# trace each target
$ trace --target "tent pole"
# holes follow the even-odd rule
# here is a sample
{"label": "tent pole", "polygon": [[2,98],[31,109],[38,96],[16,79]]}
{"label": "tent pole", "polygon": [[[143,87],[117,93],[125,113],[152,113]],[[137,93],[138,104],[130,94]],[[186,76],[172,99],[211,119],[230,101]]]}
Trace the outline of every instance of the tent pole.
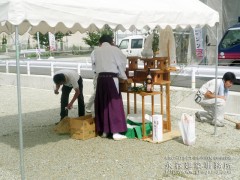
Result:
{"label": "tent pole", "polygon": [[16,56],[16,61],[17,79],[17,86],[18,104],[18,110],[19,128],[19,137],[20,155],[20,166],[21,180],[25,180],[24,166],[23,149],[23,139],[22,116],[21,99],[21,91],[20,76],[19,59],[19,39],[18,30],[18,26],[15,26],[15,38]]}
{"label": "tent pole", "polygon": [[[216,55],[215,70],[215,91],[217,90],[217,86],[218,72],[218,42],[219,44],[218,39],[218,31],[219,23],[216,23]],[[212,134],[216,136],[217,134],[217,125],[216,127],[217,119],[217,98],[215,95],[215,112],[214,116],[215,120],[214,129],[214,134]]]}

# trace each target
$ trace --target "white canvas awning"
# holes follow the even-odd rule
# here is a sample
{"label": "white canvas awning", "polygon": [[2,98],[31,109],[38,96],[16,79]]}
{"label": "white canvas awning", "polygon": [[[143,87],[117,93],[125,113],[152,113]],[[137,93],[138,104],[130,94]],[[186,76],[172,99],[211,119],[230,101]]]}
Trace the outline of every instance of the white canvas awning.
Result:
{"label": "white canvas awning", "polygon": [[189,26],[194,27],[207,25],[214,26],[216,22],[219,22],[219,13],[197,0],[137,0],[123,0],[119,1],[109,0],[40,0],[36,1],[30,0],[0,0],[0,32],[14,33],[14,25],[18,25],[20,35],[28,31],[32,34],[38,31],[43,33],[60,31],[64,33],[70,31],[73,33],[77,31],[84,32],[103,28],[104,24],[108,24],[112,29],[125,31],[126,29],[130,30],[146,28],[150,28],[152,29],[157,26],[164,28],[168,25],[173,28],[180,27],[185,28]]}
{"label": "white canvas awning", "polygon": [[0,33],[5,32],[9,34],[15,33],[17,72],[17,88],[18,92],[19,124],[20,152],[20,166],[22,178],[24,180],[23,146],[21,100],[19,60],[19,49],[18,34],[23,34],[27,32],[32,34],[39,31],[43,33],[50,32],[54,33],[60,31],[64,33],[70,31],[73,33],[77,31],[84,32],[103,28],[106,23],[114,30],[132,30],[136,29],[149,28],[153,29],[157,26],[163,29],[167,26],[169,26],[173,29],[177,27],[185,28],[189,26],[193,27],[206,25],[213,26],[219,22],[219,13],[197,0],[146,0],[122,0],[120,1],[112,0],[31,0],[0,0]]}

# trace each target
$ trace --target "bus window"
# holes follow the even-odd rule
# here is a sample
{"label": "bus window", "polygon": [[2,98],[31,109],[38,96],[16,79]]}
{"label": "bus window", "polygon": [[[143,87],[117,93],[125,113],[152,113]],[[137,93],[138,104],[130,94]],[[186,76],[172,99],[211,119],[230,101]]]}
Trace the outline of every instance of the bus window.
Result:
{"label": "bus window", "polygon": [[227,49],[240,44],[240,29],[235,29],[237,30],[229,30],[224,37],[219,47],[222,49]]}

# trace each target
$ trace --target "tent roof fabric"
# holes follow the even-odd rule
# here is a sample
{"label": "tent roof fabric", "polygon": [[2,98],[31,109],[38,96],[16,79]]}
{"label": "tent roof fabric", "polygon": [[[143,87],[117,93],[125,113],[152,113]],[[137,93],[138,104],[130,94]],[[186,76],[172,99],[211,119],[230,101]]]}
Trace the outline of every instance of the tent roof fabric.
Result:
{"label": "tent roof fabric", "polygon": [[125,31],[126,30],[149,28],[153,29],[157,26],[164,29],[167,26],[174,28],[178,27],[185,28],[189,26],[193,27],[206,25],[213,26],[219,21],[219,13],[197,0],[137,0],[122,0],[120,1],[110,0],[41,0],[36,1],[30,0],[1,0],[0,5],[0,32],[6,32],[11,33],[15,31],[14,25],[19,25],[19,34],[22,34],[26,32],[34,33],[38,31],[43,33],[50,32],[55,32],[59,31],[64,32],[70,31],[73,33],[77,31],[83,32],[92,31],[103,28],[105,24],[108,24],[112,29]]}

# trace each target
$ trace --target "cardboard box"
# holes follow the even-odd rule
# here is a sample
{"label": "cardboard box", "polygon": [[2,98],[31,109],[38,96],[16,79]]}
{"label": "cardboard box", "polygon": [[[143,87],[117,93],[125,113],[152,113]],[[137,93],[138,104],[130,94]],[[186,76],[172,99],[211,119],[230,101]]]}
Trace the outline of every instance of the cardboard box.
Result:
{"label": "cardboard box", "polygon": [[70,134],[70,130],[69,123],[70,118],[68,117],[66,117],[63,119],[56,125],[55,126],[53,129],[57,134]]}
{"label": "cardboard box", "polygon": [[91,138],[96,137],[95,122],[94,117],[93,119],[92,115],[88,115],[77,118],[72,118],[69,120],[70,128],[70,132],[71,138],[81,140],[85,140]]}
{"label": "cardboard box", "polygon": [[126,79],[128,80],[120,79],[119,80],[119,88],[120,92],[123,92],[130,91],[132,86],[131,84],[133,83],[132,79]]}

